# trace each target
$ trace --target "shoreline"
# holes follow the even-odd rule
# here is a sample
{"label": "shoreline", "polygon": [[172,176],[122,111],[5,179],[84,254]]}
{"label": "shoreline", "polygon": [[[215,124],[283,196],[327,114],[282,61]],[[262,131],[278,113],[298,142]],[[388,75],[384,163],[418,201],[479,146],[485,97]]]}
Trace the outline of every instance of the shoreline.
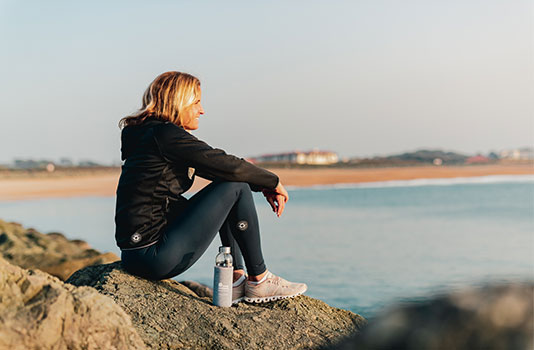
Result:
{"label": "shoreline", "polygon": [[[277,174],[284,185],[291,188],[308,187],[318,187],[344,184],[348,185],[392,181],[403,181],[421,179],[444,179],[478,177],[497,175],[534,175],[534,166],[527,164],[514,165],[508,164],[491,165],[443,166],[387,167],[381,168],[335,168],[301,169],[274,168],[269,169]],[[114,196],[120,173],[120,168],[97,171],[65,173],[40,174],[36,176],[8,177],[0,178],[0,201],[12,201],[49,198],[82,197],[89,196]],[[194,185],[189,191],[196,192],[209,183],[207,180],[196,178]]]}
{"label": "shoreline", "polygon": [[461,184],[489,184],[507,182],[523,182],[525,181],[534,183],[534,174],[528,174],[526,175],[489,175],[465,177],[435,178],[420,178],[405,180],[392,180],[368,182],[349,183],[324,184],[304,186],[297,186],[287,185],[286,188],[288,191],[292,191],[304,189],[316,189],[320,190],[333,189],[375,188],[396,187],[438,186],[454,185]]}

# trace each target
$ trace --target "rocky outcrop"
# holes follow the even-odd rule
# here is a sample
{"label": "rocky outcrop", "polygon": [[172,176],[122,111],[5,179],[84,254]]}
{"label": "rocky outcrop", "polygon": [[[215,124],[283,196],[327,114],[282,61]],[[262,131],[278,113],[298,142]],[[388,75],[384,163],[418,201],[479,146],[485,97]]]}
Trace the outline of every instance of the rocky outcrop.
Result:
{"label": "rocky outcrop", "polygon": [[49,273],[65,281],[71,274],[85,266],[108,263],[119,260],[119,258],[113,253],[102,253],[90,248],[86,242],[79,240],[69,240],[60,233],[54,233],[44,234],[30,228],[28,230],[21,225],[16,223],[10,223],[0,220],[0,255],[13,264],[26,268],[39,269]]}
{"label": "rocky outcrop", "polygon": [[143,338],[147,347],[153,349],[311,349],[335,344],[345,337],[361,328],[365,321],[362,317],[351,312],[331,307],[321,301],[305,296],[268,303],[259,306],[241,303],[229,308],[221,308],[213,306],[210,298],[199,296],[183,285],[173,280],[149,281],[126,273],[122,268],[120,262],[110,264],[87,267],[73,274],[67,282],[79,286],[91,286],[103,294],[110,297],[130,315],[139,335]]}
{"label": "rocky outcrop", "polygon": [[29,271],[10,264],[0,257],[0,350],[65,349],[113,349],[117,350],[146,349],[143,342],[132,325],[130,317],[111,299],[88,287],[76,287],[40,271]]}
{"label": "rocky outcrop", "polygon": [[210,288],[192,281],[178,282],[172,280],[150,281],[123,272],[120,262],[104,265],[94,265],[106,260],[119,259],[113,254],[100,254],[82,241],[70,241],[58,233],[45,234],[0,220],[0,253],[10,261],[21,266],[36,267],[65,278],[80,267],[88,266],[73,274],[66,283],[40,271],[29,271],[13,266],[0,257],[0,350],[37,349],[313,349],[507,349],[534,349],[533,333],[534,325],[534,284],[513,284],[466,290],[436,297],[430,300],[391,308],[367,323],[363,318],[349,311],[333,308],[318,300],[305,296],[259,305],[241,303],[230,308],[219,308],[212,305]]}
{"label": "rocky outcrop", "polygon": [[534,283],[487,286],[483,288],[470,289],[437,297],[425,302],[391,308],[369,322],[362,332],[335,349],[340,350],[359,349],[363,350],[374,349],[453,349],[462,350],[483,349],[487,350],[496,349],[519,350],[534,349]]}
{"label": "rocky outcrop", "polygon": [[[64,319],[76,319],[69,323],[70,333],[100,331],[93,324],[80,322],[82,318],[107,320],[106,308],[122,309],[131,316],[135,328],[131,328],[131,321],[118,322],[143,339],[139,343],[153,349],[205,348],[226,349],[244,349],[315,348],[335,344],[344,337],[358,330],[366,322],[363,318],[348,311],[333,308],[320,301],[305,296],[258,306],[243,304],[229,308],[217,308],[211,303],[212,289],[192,281],[177,282],[170,280],[156,282],[138,278],[124,272],[119,262],[107,265],[96,265],[119,259],[113,253],[101,254],[81,240],[69,240],[59,233],[43,234],[33,229],[26,229],[17,223],[8,223],[0,220],[0,252],[9,262],[27,268],[37,268],[66,280],[75,271],[86,267],[69,278],[68,282],[78,286],[91,286],[106,297],[99,302],[82,304],[97,295],[95,290],[87,287],[76,288],[38,271],[26,272],[31,278],[16,282],[17,278],[9,277],[9,286],[19,285],[17,294],[20,300],[8,316],[1,316],[5,326],[0,335],[4,339],[13,339],[0,344],[0,349],[4,346],[30,348],[45,333],[52,334],[51,340],[44,341],[42,348],[68,347],[77,348],[135,348],[116,328],[113,321],[107,329],[108,322],[97,322],[97,326],[106,328],[106,338],[120,340],[116,343],[104,344],[93,341],[90,335],[84,346],[75,345],[77,340],[68,337],[60,342],[58,338],[63,338]],[[34,331],[23,333],[27,322]],[[2,296],[2,302],[9,303],[9,297]],[[31,281],[32,288],[28,289],[26,280]],[[38,307],[34,306],[35,299],[39,301]],[[109,332],[117,333],[115,339]],[[79,315],[75,313],[79,310],[84,312]],[[41,310],[39,314],[34,314],[37,309]],[[59,307],[65,303],[65,310]],[[18,338],[13,335],[22,332]],[[9,265],[11,271],[16,267]]]}

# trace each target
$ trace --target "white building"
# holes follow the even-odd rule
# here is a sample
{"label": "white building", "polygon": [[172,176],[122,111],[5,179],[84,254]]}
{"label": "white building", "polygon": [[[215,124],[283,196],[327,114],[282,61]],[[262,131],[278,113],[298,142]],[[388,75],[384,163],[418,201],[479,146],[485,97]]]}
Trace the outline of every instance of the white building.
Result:
{"label": "white building", "polygon": [[328,151],[313,150],[306,152],[296,151],[284,153],[272,154],[264,155],[250,159],[256,162],[283,162],[297,164],[322,165],[327,165],[336,163],[340,160],[336,153]]}
{"label": "white building", "polygon": [[534,148],[530,148],[526,147],[528,148],[513,149],[509,150],[502,150],[499,154],[499,158],[503,159],[516,160],[534,160]]}

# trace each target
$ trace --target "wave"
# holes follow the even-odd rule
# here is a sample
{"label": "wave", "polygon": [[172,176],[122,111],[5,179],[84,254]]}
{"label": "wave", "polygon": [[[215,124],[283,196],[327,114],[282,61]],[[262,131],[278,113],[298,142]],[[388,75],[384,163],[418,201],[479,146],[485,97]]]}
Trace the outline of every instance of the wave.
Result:
{"label": "wave", "polygon": [[289,190],[316,189],[318,190],[329,189],[342,189],[365,188],[405,187],[428,186],[446,186],[464,184],[485,184],[508,183],[534,183],[534,175],[488,175],[490,176],[468,177],[440,178],[424,178],[408,180],[397,180],[356,183],[346,183],[322,185],[300,186],[285,186]]}

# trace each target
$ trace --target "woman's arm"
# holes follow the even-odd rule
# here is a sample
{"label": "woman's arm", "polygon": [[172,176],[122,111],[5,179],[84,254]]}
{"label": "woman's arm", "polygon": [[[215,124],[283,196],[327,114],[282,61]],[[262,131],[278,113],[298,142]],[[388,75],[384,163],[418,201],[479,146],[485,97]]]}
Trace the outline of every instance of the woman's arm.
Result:
{"label": "woman's arm", "polygon": [[221,149],[213,148],[204,142],[198,139],[181,128],[171,123],[165,123],[155,128],[154,133],[154,137],[161,153],[169,162],[194,167],[197,171],[199,176],[208,178],[212,180],[218,178],[228,181],[233,181],[246,182],[250,184],[252,189],[258,191],[264,189],[275,190],[279,183],[278,175],[256,166],[240,158],[228,154]]}

